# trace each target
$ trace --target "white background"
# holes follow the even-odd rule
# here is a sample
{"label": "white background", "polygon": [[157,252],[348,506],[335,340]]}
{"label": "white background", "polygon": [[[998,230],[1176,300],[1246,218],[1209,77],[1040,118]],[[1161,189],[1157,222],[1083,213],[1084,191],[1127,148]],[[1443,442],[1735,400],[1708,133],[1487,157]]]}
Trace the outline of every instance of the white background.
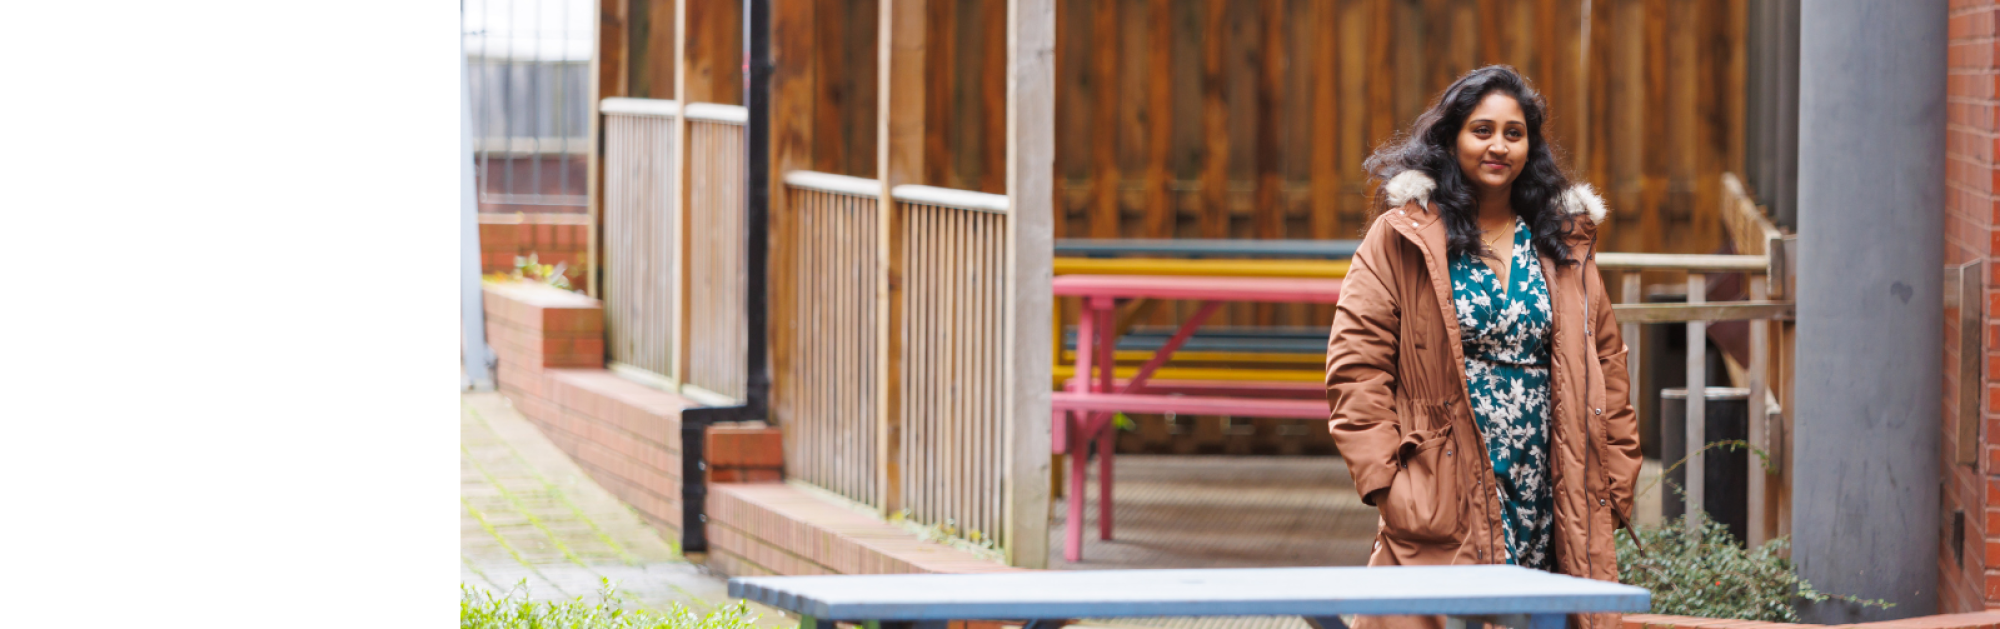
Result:
{"label": "white background", "polygon": [[458,3],[433,1],[261,2],[0,2],[0,166],[0,429],[0,626],[387,627],[451,626],[457,597]]}

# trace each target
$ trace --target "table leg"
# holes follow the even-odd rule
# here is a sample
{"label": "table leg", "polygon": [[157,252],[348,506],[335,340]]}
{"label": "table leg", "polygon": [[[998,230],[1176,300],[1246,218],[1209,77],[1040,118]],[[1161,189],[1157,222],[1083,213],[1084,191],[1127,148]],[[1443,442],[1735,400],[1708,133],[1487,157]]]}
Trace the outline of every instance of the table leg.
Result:
{"label": "table leg", "polygon": [[1093,314],[1098,318],[1095,335],[1098,346],[1097,356],[1100,363],[1097,392],[1114,392],[1115,364],[1115,345],[1116,335],[1112,325],[1115,312],[1115,300],[1108,298],[1092,298]]}
{"label": "table leg", "polygon": [[1314,629],[1349,629],[1341,617],[1337,616],[1303,617],[1303,620]]}
{"label": "table leg", "polygon": [[1114,422],[1107,422],[1103,429],[1097,436],[1098,446],[1100,493],[1099,508],[1100,540],[1112,540],[1113,512],[1113,458],[1115,454],[1115,443],[1117,428]]}
{"label": "table leg", "polygon": [[1533,614],[1529,617],[1526,629],[1564,629],[1567,622],[1567,614]]}
{"label": "table leg", "polygon": [[1084,441],[1076,423],[1077,413],[1065,413],[1065,420],[1070,423],[1067,431],[1069,439],[1069,480],[1068,513],[1065,524],[1065,560],[1074,563],[1081,561],[1083,522],[1085,515],[1084,507],[1085,479],[1089,452],[1083,448]]}

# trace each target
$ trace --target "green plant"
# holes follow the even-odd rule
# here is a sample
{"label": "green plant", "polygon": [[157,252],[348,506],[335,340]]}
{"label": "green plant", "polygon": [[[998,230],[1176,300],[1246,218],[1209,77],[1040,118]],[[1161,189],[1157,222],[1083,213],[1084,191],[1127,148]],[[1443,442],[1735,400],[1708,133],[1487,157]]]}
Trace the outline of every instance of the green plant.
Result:
{"label": "green plant", "polygon": [[533,281],[564,290],[575,290],[569,279],[566,264],[560,262],[554,265],[540,264],[537,253],[530,253],[528,256],[516,256],[515,271],[498,279],[510,279],[518,281]]}
{"label": "green plant", "polygon": [[965,551],[989,560],[1004,561],[1004,551],[991,536],[975,529],[965,530],[958,528],[955,519],[949,518],[938,524],[924,524],[913,519],[911,510],[906,508],[887,516],[888,521],[917,535],[921,541],[935,542]]}
{"label": "green plant", "polygon": [[721,606],[706,615],[699,615],[677,602],[662,611],[631,608],[627,600],[608,579],[602,579],[598,602],[589,602],[580,596],[568,601],[533,602],[528,599],[528,589],[525,579],[503,594],[461,583],[461,629],[754,629],[757,618],[743,601]]}
{"label": "green plant", "polygon": [[[1697,509],[1661,526],[1636,527],[1629,535],[1615,535],[1621,582],[1646,588],[1652,592],[1651,613],[1726,619],[1800,623],[1794,599],[1812,602],[1836,600],[1858,605],[1885,608],[1894,606],[1887,601],[1821,593],[1796,573],[1788,560],[1789,540],[1782,538],[1772,540],[1753,550],[1737,539],[1723,526]],[[1743,441],[1713,442],[1696,453],[1713,449],[1748,449],[1771,466],[1767,453]],[[1685,457],[1662,470],[1660,479],[1689,460]],[[1680,488],[1667,483],[1670,489],[1680,494]]]}

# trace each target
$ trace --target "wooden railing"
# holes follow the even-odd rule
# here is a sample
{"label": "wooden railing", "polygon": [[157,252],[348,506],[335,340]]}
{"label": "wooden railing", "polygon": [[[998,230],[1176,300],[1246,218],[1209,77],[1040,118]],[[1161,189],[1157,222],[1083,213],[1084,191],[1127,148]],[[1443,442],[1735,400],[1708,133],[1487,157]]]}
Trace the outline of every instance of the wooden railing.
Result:
{"label": "wooden railing", "polygon": [[998,444],[1003,443],[1003,313],[1007,199],[1003,196],[905,184],[891,191],[901,215],[902,318],[901,371],[901,504],[918,522],[949,524],[971,538],[992,538],[1002,531],[1001,489],[1005,466]]}
{"label": "wooden railing", "polygon": [[602,291],[609,357],[613,365],[667,379],[676,378],[675,337],[680,324],[674,298],[677,287],[680,232],[677,197],[671,174],[677,163],[674,143],[677,106],[673,101],[620,98],[609,98],[599,105],[604,117],[604,166],[603,215],[605,240],[603,244],[604,280]]}
{"label": "wooden railing", "polygon": [[872,180],[810,172],[789,172],[785,177],[790,225],[779,234],[779,245],[792,253],[792,269],[780,269],[774,290],[789,292],[780,300],[790,311],[774,313],[776,325],[789,327],[779,336],[788,359],[784,365],[783,386],[774,388],[773,406],[789,409],[784,434],[787,475],[881,509],[884,500],[877,493],[879,404],[878,391],[877,309],[882,307],[877,294],[879,207],[880,184]]}
{"label": "wooden railing", "polygon": [[[1748,391],[1748,442],[1773,461],[1772,469],[1782,470],[1789,426],[1777,400],[1790,398],[1774,393],[1774,381],[1781,389],[1790,383],[1774,377],[1772,355],[1791,356],[1788,337],[1773,337],[1772,324],[1793,319],[1794,305],[1782,291],[1788,274],[1782,236],[1750,199],[1733,175],[1723,174],[1722,218],[1738,255],[1599,253],[1596,260],[1600,269],[1620,276],[1620,301],[1613,307],[1629,349],[1627,360],[1633,406],[1641,405],[1644,361],[1639,341],[1639,324],[1682,323],[1687,327],[1685,436],[1689,454],[1685,463],[1685,500],[1691,510],[1703,506],[1706,495],[1705,456],[1699,444],[1706,444],[1706,394],[1709,383],[1727,375],[1708,373],[1705,346],[1708,324],[1718,321],[1748,321],[1749,333],[1749,364],[1742,367]],[[1755,462],[1749,471],[1748,541],[1754,545],[1786,532],[1785,501],[1771,486],[1784,481]],[[1642,274],[1648,272],[1684,273],[1685,303],[1643,304]],[[1748,299],[1729,302],[1707,302],[1708,286],[1712,276],[1742,275]]]}
{"label": "wooden railing", "polygon": [[686,383],[737,400],[745,398],[747,344],[745,226],[744,124],[748,113],[740,106],[691,103],[685,109],[689,129],[688,252],[688,355]]}

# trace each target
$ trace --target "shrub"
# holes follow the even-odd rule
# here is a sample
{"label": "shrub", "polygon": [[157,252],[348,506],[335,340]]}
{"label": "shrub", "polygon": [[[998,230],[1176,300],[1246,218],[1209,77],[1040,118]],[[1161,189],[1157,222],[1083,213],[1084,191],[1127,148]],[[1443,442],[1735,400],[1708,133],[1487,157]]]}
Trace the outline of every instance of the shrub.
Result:
{"label": "shrub", "polygon": [[[1795,573],[1789,561],[1789,539],[1773,539],[1754,551],[1732,536],[1726,527],[1697,510],[1659,527],[1638,527],[1629,535],[1615,535],[1621,582],[1646,588],[1652,592],[1651,613],[1713,618],[1795,623],[1800,622],[1795,601],[1817,602],[1836,600],[1862,606],[1889,608],[1894,604],[1882,600],[1821,593]],[[1775,471],[1767,452],[1744,441],[1717,441],[1697,450],[1747,450],[1759,459],[1765,471]],[[1655,483],[1665,480],[1666,474],[1688,462],[1693,453],[1664,468]],[[1654,486],[1650,484],[1636,493],[1646,495]],[[1679,495],[1683,491],[1669,482],[1667,487]]]}
{"label": "shrub", "polygon": [[461,583],[461,629],[755,629],[756,616],[749,612],[747,604],[741,601],[719,607],[706,615],[699,615],[678,603],[673,603],[664,611],[631,608],[607,578],[599,592],[599,600],[591,603],[580,596],[568,601],[529,601],[525,579],[503,595],[481,588]]}

